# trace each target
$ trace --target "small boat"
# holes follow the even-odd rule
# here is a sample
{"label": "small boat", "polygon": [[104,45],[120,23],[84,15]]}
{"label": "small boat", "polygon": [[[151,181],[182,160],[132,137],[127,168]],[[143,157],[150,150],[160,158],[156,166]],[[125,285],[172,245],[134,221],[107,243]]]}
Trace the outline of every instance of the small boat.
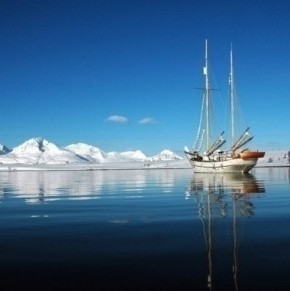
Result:
{"label": "small boat", "polygon": [[235,135],[235,91],[234,84],[233,61],[232,47],[230,51],[230,74],[229,78],[230,88],[230,100],[231,116],[230,120],[231,128],[231,140],[232,140],[230,148],[226,150],[220,150],[226,144],[226,140],[224,137],[224,130],[215,140],[211,140],[212,133],[211,130],[212,123],[210,113],[212,107],[211,102],[211,89],[209,79],[208,50],[207,39],[205,45],[205,65],[203,69],[203,73],[205,78],[205,85],[202,105],[200,122],[195,145],[192,150],[185,146],[184,152],[192,167],[195,172],[205,173],[230,172],[238,172],[247,173],[255,166],[259,158],[263,158],[266,152],[248,150],[242,148],[254,138],[250,133],[248,127],[237,139]]}
{"label": "small boat", "polygon": [[246,150],[240,153],[240,157],[244,160],[250,159],[254,159],[263,158],[265,154],[265,152],[258,151],[254,151]]}

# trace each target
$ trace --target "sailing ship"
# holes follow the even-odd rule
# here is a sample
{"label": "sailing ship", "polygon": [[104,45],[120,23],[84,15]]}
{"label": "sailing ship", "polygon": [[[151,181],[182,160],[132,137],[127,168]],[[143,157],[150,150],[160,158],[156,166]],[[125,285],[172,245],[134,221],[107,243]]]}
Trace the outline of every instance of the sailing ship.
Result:
{"label": "sailing ship", "polygon": [[[225,150],[220,149],[226,144],[226,140],[224,137],[224,130],[211,144],[211,126],[210,109],[211,93],[212,89],[210,85],[209,78],[208,43],[206,39],[205,44],[205,65],[203,69],[205,80],[205,85],[202,106],[200,123],[195,146],[192,150],[185,146],[184,152],[192,167],[195,172],[207,173],[228,172],[235,172],[248,173],[256,164],[259,158],[263,158],[266,152],[256,151],[252,151],[243,147],[254,138],[249,132],[249,127],[237,138],[235,136],[235,90],[233,67],[233,58],[232,47],[230,51],[230,76],[229,80],[230,86],[231,130],[231,135],[232,143],[229,149]],[[203,124],[205,128],[201,128]]]}

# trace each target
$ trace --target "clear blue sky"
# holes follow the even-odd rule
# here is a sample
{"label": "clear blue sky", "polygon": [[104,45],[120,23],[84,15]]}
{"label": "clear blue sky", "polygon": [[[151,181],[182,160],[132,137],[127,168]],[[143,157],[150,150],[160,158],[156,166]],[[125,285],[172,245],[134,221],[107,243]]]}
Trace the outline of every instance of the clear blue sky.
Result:
{"label": "clear blue sky", "polygon": [[229,1],[217,0],[183,1],[93,0],[76,1],[72,0],[11,0],[1,2],[0,19],[0,87],[1,115],[0,143],[12,148],[32,137],[43,137],[61,146],[81,142],[97,146],[106,151],[120,151],[140,149],[147,155],[154,154],[166,148],[181,153],[184,145],[192,145],[198,125],[201,96],[196,87],[202,86],[202,72],[205,37],[209,42],[211,67],[222,96],[227,99],[228,56],[230,46],[233,42],[239,96],[243,115],[255,137],[252,145],[261,149],[273,149],[290,148],[290,3],[281,0]]}

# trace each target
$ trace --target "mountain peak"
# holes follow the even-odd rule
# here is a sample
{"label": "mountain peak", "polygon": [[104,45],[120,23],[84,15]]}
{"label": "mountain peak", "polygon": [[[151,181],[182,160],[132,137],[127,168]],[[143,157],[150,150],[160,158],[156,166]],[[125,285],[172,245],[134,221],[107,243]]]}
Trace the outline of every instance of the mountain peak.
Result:
{"label": "mountain peak", "polygon": [[104,161],[108,156],[107,154],[98,148],[84,143],[79,143],[75,144],[72,144],[65,147],[65,149],[71,152],[72,152],[78,156],[87,160],[90,162],[95,162],[99,163]]}
{"label": "mountain peak", "polygon": [[163,160],[161,161],[178,160],[182,160],[183,158],[177,155],[171,151],[167,149],[165,149],[158,154],[152,157],[148,158],[149,161],[158,161]]}
{"label": "mountain peak", "polygon": [[4,155],[10,152],[11,150],[4,145],[0,144],[0,155]]}
{"label": "mountain peak", "polygon": [[36,138],[32,138],[23,143],[17,147],[16,146],[13,150],[13,152],[17,153],[34,152],[40,152],[44,153],[48,148],[52,148],[56,149],[59,148],[55,145],[49,142],[43,138],[42,137],[38,137]]}

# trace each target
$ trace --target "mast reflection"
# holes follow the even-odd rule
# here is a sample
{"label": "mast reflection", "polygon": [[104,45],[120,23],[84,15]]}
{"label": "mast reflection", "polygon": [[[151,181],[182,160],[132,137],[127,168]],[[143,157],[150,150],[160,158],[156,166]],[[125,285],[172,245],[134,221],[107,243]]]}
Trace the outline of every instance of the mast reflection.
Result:
{"label": "mast reflection", "polygon": [[[208,265],[207,286],[209,290],[214,290],[218,285],[222,284],[226,288],[230,288],[238,291],[238,260],[237,253],[238,249],[237,222],[237,216],[244,217],[249,217],[254,215],[255,204],[250,200],[254,197],[260,197],[261,193],[265,193],[265,189],[261,181],[258,182],[253,175],[249,174],[236,173],[234,174],[194,174],[191,183],[186,191],[186,199],[194,199],[196,202],[199,220],[201,221],[205,242]],[[228,263],[230,258],[222,256],[217,256],[215,250],[232,249],[232,257],[231,261],[232,267]],[[213,258],[219,258],[219,262],[214,262]],[[229,270],[233,270],[229,278],[225,276],[229,276]],[[217,274],[222,274],[221,279]],[[233,231],[227,232],[230,228]],[[221,220],[222,217],[227,220]],[[223,252],[228,254],[228,251]]]}

